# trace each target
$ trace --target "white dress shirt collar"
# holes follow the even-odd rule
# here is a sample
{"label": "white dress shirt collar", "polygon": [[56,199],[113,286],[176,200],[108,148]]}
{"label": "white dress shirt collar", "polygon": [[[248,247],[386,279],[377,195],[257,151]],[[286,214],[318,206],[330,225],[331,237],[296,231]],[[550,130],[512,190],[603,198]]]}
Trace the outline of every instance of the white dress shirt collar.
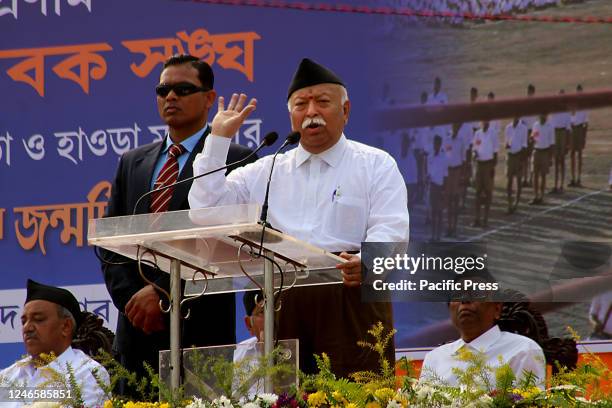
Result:
{"label": "white dress shirt collar", "polygon": [[317,154],[313,154],[304,149],[301,144],[295,149],[296,168],[301,166],[304,163],[312,156],[316,156],[325,162],[331,167],[338,167],[348,143],[344,134],[342,134],[338,141],[333,146],[321,153]]}
{"label": "white dress shirt collar", "polygon": [[465,345],[469,346],[470,349],[486,353],[488,349],[498,341],[501,336],[501,332],[499,326],[495,325],[475,339],[468,343],[467,343],[461,338],[455,342],[454,347],[453,354],[457,354],[460,349]]}

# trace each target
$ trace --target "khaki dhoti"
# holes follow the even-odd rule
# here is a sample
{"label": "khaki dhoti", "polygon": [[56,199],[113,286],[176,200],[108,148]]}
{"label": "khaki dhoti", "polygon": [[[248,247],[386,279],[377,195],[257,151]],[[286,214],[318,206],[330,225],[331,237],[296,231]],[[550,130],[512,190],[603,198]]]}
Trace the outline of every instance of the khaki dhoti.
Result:
{"label": "khaki dhoti", "polygon": [[[393,328],[392,307],[390,303],[361,302],[361,288],[350,288],[340,284],[293,288],[283,293],[278,328],[278,339],[299,338],[300,369],[306,373],[317,373],[313,352],[319,354],[325,352],[330,358],[333,372],[339,377],[346,377],[351,373],[364,370],[380,371],[377,353],[357,345],[358,341],[374,341],[367,332],[377,322],[382,322],[387,332]],[[392,364],[395,360],[395,350],[392,339],[390,346],[386,351],[386,357]]]}

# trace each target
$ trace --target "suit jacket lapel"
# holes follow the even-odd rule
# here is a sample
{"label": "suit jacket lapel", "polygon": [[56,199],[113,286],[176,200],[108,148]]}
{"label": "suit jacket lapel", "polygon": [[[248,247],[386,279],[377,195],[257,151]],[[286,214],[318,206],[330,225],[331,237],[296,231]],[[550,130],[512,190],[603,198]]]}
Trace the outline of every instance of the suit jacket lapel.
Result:
{"label": "suit jacket lapel", "polygon": [[[188,209],[187,197],[192,183],[188,182],[180,185],[176,186],[170,201],[169,211],[181,210]],[[177,181],[183,180],[193,176],[193,169],[192,165],[196,155],[200,153],[203,149],[205,140],[210,131],[210,127],[209,125],[191,152],[181,172]]]}
{"label": "suit jacket lapel", "polygon": [[[136,200],[151,189],[151,180],[156,163],[163,146],[163,142],[160,142],[151,146],[151,149],[143,153],[139,160],[137,160],[135,172],[135,179],[133,185],[129,187],[132,188],[132,196]],[[151,195],[147,195],[138,205],[137,214],[148,213],[151,201]]]}

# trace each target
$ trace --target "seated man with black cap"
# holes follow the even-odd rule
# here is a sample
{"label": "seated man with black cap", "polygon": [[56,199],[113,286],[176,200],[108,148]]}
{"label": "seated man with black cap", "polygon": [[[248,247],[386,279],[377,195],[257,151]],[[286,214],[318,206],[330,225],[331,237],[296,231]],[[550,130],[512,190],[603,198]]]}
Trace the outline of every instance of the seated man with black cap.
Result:
{"label": "seated man with black cap", "polygon": [[[0,372],[0,384],[4,386],[49,389],[56,383],[48,383],[57,372],[66,377],[66,384],[70,384],[69,366],[80,389],[84,407],[102,406],[107,397],[94,376],[94,372],[99,381],[110,385],[108,372],[98,363],[80,350],[71,348],[71,343],[82,318],[80,307],[78,302],[72,293],[65,289],[41,284],[29,279],[27,283],[27,295],[21,319],[23,339],[28,356]],[[22,402],[3,405],[3,407],[22,406]],[[50,363],[44,355],[52,355],[56,357]],[[75,398],[74,394],[70,395],[64,394],[63,397]]]}
{"label": "seated man with black cap", "polygon": [[[379,321],[389,330],[393,327],[391,303],[370,303],[362,301],[360,287],[362,279],[360,257],[354,253],[361,251],[361,242],[408,242],[409,222],[406,187],[395,160],[386,152],[349,139],[344,134],[351,106],[346,87],[341,79],[329,69],[309,59],[302,59],[289,86],[287,101],[292,130],[301,134],[299,146],[277,157],[269,192],[269,221],[271,225],[290,235],[331,252],[339,252],[347,261],[336,266],[341,272],[344,284],[293,288],[283,294],[277,336],[282,339],[298,338],[300,342],[300,369],[309,374],[318,371],[312,354],[326,352],[330,357],[333,373],[342,377],[359,370],[379,370],[378,356],[369,350],[358,346],[357,341],[369,339],[367,331]],[[218,173],[195,180],[188,195],[191,208],[209,207],[232,204],[263,203],[273,156],[268,156],[226,175]],[[245,119],[255,108],[257,101],[253,99],[247,104],[247,96],[234,94],[226,107],[223,98],[219,98],[219,110],[212,122],[212,131],[201,154],[193,161],[194,175],[200,175],[225,163],[231,139]],[[394,362],[394,349],[389,347],[386,357]]]}
{"label": "seated man with black cap", "polygon": [[[490,291],[466,290],[448,303],[451,320],[460,334],[460,339],[438,347],[429,352],[425,357],[421,371],[420,380],[425,381],[441,382],[450,386],[458,386],[458,379],[454,369],[466,370],[469,363],[460,359],[462,349],[478,355],[484,355],[486,364],[491,370],[488,374],[489,384],[495,385],[495,376],[493,370],[503,364],[508,364],[519,381],[529,372],[536,376],[536,386],[544,388],[546,372],[546,360],[542,349],[534,340],[521,335],[500,330],[496,322],[500,319],[503,303],[492,301],[494,292]],[[464,288],[467,281],[482,283],[491,283],[496,281],[488,271],[484,270],[473,273],[467,272],[455,281],[461,283]]]}

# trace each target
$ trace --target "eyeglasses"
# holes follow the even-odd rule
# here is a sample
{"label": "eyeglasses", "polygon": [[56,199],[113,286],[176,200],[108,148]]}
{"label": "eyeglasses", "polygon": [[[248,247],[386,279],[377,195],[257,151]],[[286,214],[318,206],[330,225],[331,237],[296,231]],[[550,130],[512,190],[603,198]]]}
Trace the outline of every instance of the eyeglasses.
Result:
{"label": "eyeglasses", "polygon": [[197,92],[206,92],[210,90],[209,88],[199,87],[193,84],[186,82],[182,82],[175,84],[161,84],[156,86],[155,89],[156,94],[161,97],[166,97],[172,90],[178,96],[187,96],[193,94]]}

